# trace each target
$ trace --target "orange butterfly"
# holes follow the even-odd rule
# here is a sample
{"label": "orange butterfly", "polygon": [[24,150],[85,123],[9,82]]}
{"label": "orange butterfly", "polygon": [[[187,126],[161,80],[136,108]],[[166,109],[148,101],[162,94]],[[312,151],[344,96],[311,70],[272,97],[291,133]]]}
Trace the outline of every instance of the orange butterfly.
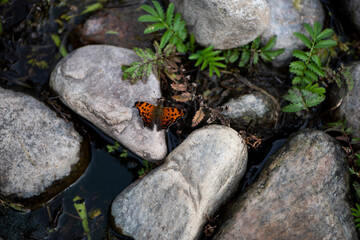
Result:
{"label": "orange butterfly", "polygon": [[156,125],[158,130],[162,129],[166,129],[179,118],[185,115],[183,111],[173,107],[168,107],[156,106],[146,102],[135,102],[135,106],[138,110],[139,111],[139,115],[141,116],[145,126],[149,127],[149,128],[153,129],[154,125]]}

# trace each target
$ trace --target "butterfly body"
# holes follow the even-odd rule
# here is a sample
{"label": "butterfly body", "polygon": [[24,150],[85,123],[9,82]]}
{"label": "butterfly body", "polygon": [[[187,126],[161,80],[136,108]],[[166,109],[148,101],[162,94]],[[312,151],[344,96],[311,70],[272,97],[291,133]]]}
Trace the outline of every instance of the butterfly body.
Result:
{"label": "butterfly body", "polygon": [[156,106],[146,102],[135,102],[135,106],[138,110],[139,111],[139,115],[141,116],[145,126],[149,127],[149,128],[153,129],[154,125],[156,125],[158,130],[162,129],[166,129],[179,118],[183,116],[184,112],[183,111],[173,107],[168,107]]}

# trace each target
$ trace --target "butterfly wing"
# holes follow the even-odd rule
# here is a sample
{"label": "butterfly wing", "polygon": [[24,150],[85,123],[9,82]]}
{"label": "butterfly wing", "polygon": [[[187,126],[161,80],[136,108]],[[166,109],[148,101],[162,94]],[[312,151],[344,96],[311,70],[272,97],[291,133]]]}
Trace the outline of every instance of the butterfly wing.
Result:
{"label": "butterfly wing", "polygon": [[146,102],[135,102],[135,107],[138,109],[139,113],[139,114],[142,118],[144,125],[152,129],[154,125],[155,110],[156,106]]}
{"label": "butterfly wing", "polygon": [[162,111],[162,112],[160,120],[160,128],[165,129],[166,129],[179,118],[183,116],[184,116],[184,112],[182,110],[172,107],[164,107]]}

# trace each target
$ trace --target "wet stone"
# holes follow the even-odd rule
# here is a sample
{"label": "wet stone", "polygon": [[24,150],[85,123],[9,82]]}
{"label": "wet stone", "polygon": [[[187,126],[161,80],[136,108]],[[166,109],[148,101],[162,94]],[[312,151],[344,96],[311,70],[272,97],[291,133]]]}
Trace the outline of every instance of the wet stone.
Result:
{"label": "wet stone", "polygon": [[[23,94],[0,88],[0,110],[1,114],[0,125],[0,191],[1,199],[9,203],[14,201],[23,203],[27,199],[31,199],[40,196],[44,197],[39,199],[38,205],[43,201],[47,201],[66,187],[61,181],[67,178],[67,183],[70,184],[75,181],[74,177],[80,175],[74,169],[80,160],[80,146],[82,138],[73,127],[71,123],[67,123],[64,119],[60,118],[43,103],[30,96]],[[50,193],[46,195],[43,195],[45,190]]]}
{"label": "wet stone", "polygon": [[297,239],[301,240],[316,239],[349,239],[353,240],[358,239],[353,218],[350,213],[349,194],[349,174],[346,156],[341,147],[332,137],[319,130],[305,129],[292,137],[270,160],[268,165],[263,171],[257,180],[250,186],[246,192],[237,199],[235,205],[229,208],[225,218],[225,222],[221,227],[214,239],[224,240],[243,239]]}
{"label": "wet stone", "polygon": [[112,205],[111,212],[114,219],[114,224],[119,232],[137,239],[188,240],[197,239],[200,235],[207,220],[207,216],[211,216],[217,209],[236,189],[241,178],[246,170],[247,158],[247,148],[243,141],[236,131],[224,126],[212,125],[197,130],[192,133],[165,159],[165,163],[128,187],[116,197]]}

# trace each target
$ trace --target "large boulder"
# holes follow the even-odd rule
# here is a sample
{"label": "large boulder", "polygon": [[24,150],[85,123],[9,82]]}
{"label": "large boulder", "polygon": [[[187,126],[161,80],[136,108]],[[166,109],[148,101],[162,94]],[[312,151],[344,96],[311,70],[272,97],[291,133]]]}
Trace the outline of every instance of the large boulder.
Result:
{"label": "large boulder", "polygon": [[333,138],[321,131],[317,130],[306,129],[292,137],[271,159],[269,164],[256,181],[245,193],[236,200],[236,204],[227,212],[227,219],[214,239],[224,240],[243,239],[297,239],[301,240],[316,239],[357,239],[353,218],[350,213],[349,194],[349,174],[346,156],[341,147]]}

